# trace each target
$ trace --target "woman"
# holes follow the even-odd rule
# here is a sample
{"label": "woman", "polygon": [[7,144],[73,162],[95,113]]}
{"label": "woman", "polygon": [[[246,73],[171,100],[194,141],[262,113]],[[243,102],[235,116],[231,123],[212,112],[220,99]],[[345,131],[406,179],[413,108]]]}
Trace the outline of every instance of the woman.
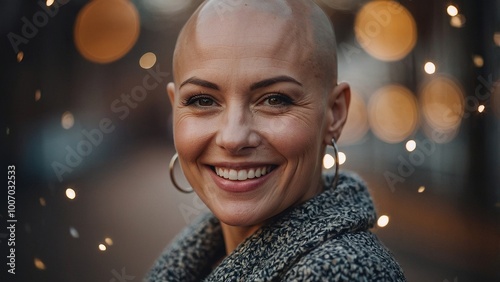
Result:
{"label": "woman", "polygon": [[205,1],[185,25],[177,41],[173,63],[175,83],[169,83],[167,89],[173,108],[174,140],[182,170],[193,189],[212,212],[198,220],[181,233],[159,258],[148,277],[149,281],[386,281],[405,281],[401,269],[389,253],[368,230],[375,221],[374,206],[364,185],[356,176],[344,174],[322,178],[322,158],[328,145],[335,145],[346,119],[350,96],[349,85],[337,83],[335,40],[331,25],[326,15],[311,1],[230,1]]}

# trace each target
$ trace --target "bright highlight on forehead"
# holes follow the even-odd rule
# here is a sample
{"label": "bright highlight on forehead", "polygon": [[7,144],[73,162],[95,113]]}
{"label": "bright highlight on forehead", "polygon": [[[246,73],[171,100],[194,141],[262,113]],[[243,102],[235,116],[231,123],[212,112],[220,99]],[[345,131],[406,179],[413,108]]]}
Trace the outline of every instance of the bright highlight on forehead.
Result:
{"label": "bright highlight on forehead", "polygon": [[293,56],[298,62],[311,66],[315,76],[320,76],[327,84],[336,83],[336,51],[334,33],[329,19],[315,3],[309,0],[272,1],[260,0],[245,1],[241,0],[228,1],[222,0],[210,0],[203,3],[187,22],[179,36],[174,54],[174,77],[184,64],[187,58],[204,54],[204,48],[220,48],[221,52],[228,51],[235,51],[235,47],[251,46],[256,48],[245,48],[245,55],[259,55],[259,52],[266,52],[278,60]]}

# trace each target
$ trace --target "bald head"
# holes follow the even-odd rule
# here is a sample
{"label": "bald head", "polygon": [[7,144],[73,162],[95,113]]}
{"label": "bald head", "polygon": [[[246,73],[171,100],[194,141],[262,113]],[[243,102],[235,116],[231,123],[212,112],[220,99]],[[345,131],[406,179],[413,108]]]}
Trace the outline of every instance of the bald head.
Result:
{"label": "bald head", "polygon": [[[249,56],[259,56],[258,52],[268,52],[267,56],[272,55],[278,60],[285,60],[294,57],[298,64],[309,68],[310,73],[315,79],[324,83],[329,88],[336,84],[337,76],[336,46],[334,33],[330,21],[321,9],[311,0],[278,0],[274,1],[260,0],[247,1],[243,0],[207,0],[198,8],[185,25],[179,36],[174,53],[173,67],[175,80],[179,79],[178,74],[186,65],[193,56],[203,56],[205,48],[219,48],[223,57],[225,52],[236,52],[233,47],[239,47],[250,44],[260,47],[266,46],[267,50],[260,48],[254,50],[246,49]],[[274,38],[274,42],[269,41]]]}

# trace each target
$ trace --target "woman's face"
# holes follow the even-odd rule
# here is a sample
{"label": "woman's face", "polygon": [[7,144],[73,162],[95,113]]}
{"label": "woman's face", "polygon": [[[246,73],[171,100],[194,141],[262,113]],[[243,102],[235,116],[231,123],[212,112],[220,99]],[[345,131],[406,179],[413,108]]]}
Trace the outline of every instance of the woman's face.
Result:
{"label": "woman's face", "polygon": [[235,32],[242,28],[230,25],[215,31],[198,27],[187,45],[181,49],[175,68],[175,84],[169,84],[168,91],[173,106],[174,140],[184,174],[198,195],[219,219],[226,224],[238,226],[248,226],[260,224],[289,207],[310,199],[322,190],[321,176],[321,166],[327,132],[329,96],[323,82],[319,83],[313,65],[308,63],[311,50],[305,48],[301,39],[290,38],[283,23],[275,22],[268,31],[253,31],[248,27],[245,34]]}

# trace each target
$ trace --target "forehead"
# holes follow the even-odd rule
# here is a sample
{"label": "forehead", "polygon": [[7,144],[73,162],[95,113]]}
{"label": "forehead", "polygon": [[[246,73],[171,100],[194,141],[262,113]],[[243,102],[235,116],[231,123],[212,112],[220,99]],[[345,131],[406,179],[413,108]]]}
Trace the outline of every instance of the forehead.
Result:
{"label": "forehead", "polygon": [[293,17],[291,11],[284,9],[277,11],[271,9],[263,10],[252,7],[243,7],[221,14],[211,6],[206,6],[201,9],[197,18],[185,27],[184,34],[178,43],[176,61],[174,66],[176,73],[183,73],[194,68],[205,68],[223,64],[228,67],[233,66],[252,67],[257,69],[261,67],[284,67],[304,69],[312,60],[314,48],[313,34],[311,30],[311,24],[306,19],[305,15],[298,17],[295,12]]}

